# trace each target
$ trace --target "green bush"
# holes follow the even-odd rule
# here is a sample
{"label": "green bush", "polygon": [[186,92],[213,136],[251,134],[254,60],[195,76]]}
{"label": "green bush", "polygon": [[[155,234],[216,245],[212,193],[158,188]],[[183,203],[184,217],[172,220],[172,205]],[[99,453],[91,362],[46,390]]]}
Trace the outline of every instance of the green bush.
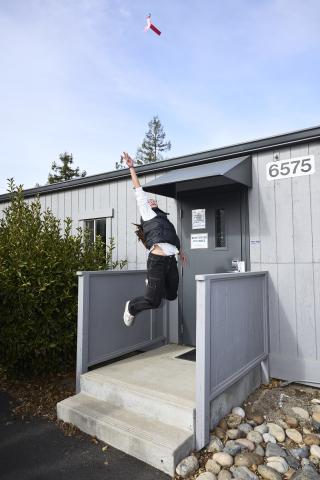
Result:
{"label": "green bush", "polygon": [[76,272],[80,270],[100,270],[114,268],[119,265],[121,269],[126,262],[112,262],[112,253],[114,242],[112,237],[107,248],[99,236],[94,244],[88,232],[78,228],[76,236],[71,234],[72,220],[66,219],[63,233],[60,222],[49,209],[42,213],[39,197],[29,203],[24,200],[22,186],[16,187],[12,179],[8,182],[11,202],[4,212],[4,216],[0,221],[0,363],[6,370],[9,377],[28,377],[45,375],[50,372],[61,372],[74,367],[76,354],[77,293],[78,283]]}

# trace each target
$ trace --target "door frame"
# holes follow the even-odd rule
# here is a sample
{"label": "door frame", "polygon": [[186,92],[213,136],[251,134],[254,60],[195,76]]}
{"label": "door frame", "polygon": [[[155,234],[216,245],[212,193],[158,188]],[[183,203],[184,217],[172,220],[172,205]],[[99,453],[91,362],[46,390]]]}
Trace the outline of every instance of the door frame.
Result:
{"label": "door frame", "polygon": [[[240,210],[241,236],[241,260],[245,261],[246,271],[251,271],[250,256],[250,245],[249,222],[248,187],[238,184],[236,185],[230,185],[218,187],[212,187],[203,189],[203,191],[210,191],[214,190],[222,193],[233,192],[235,191],[240,192],[241,197]],[[183,269],[181,262],[180,261],[179,270],[179,277],[180,279],[178,291],[178,344],[182,344],[183,340],[183,326],[182,315],[183,293],[182,289]],[[199,190],[189,190],[178,193],[176,198],[177,204],[178,219],[177,224],[177,233],[180,239],[182,238],[182,224],[183,212],[181,206],[181,202],[183,199],[184,194],[190,195],[193,191],[195,196]]]}

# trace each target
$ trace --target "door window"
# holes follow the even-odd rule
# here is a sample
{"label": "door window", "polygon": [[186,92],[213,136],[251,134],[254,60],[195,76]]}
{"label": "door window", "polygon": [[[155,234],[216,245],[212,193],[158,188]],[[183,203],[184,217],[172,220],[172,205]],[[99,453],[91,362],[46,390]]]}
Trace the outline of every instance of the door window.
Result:
{"label": "door window", "polygon": [[225,214],[225,210],[220,208],[215,210],[215,248],[223,248],[225,249],[227,247],[226,242],[226,229]]}

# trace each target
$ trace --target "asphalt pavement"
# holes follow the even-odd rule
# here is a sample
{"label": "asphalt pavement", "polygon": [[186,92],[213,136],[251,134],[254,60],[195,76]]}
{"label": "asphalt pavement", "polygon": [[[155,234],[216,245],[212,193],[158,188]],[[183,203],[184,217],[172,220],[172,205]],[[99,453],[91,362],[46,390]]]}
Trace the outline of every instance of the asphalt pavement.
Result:
{"label": "asphalt pavement", "polygon": [[90,436],[83,433],[75,436],[66,437],[56,424],[39,417],[33,417],[22,419],[14,418],[10,412],[10,397],[7,392],[0,391],[0,480],[121,480],[169,480],[171,477],[132,457],[109,446],[106,451],[102,451],[103,443],[93,444]]}

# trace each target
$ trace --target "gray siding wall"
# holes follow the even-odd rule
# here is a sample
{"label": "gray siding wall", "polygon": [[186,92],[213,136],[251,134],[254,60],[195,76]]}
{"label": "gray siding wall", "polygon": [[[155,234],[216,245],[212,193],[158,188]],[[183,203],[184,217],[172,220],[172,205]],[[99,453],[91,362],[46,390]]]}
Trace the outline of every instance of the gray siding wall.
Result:
{"label": "gray siding wall", "polygon": [[[270,370],[271,376],[310,383],[320,384],[320,143],[312,143],[253,155],[253,187],[249,194],[250,255],[251,261],[251,270],[269,270],[270,356]],[[313,175],[270,181],[266,180],[266,164],[274,159],[274,153],[279,153],[280,160],[311,154],[315,155],[315,165],[316,171]]]}
{"label": "gray siding wall", "polygon": [[[128,259],[127,269],[146,269],[146,251],[143,245],[137,241],[132,223],[139,223],[140,217],[137,209],[134,191],[132,187],[131,179],[121,179],[97,185],[41,195],[40,200],[43,210],[50,208],[56,217],[63,221],[67,217],[71,217],[73,221],[73,232],[76,233],[76,228],[82,225],[84,219],[107,217],[107,237],[114,236],[116,247],[113,253],[113,260]],[[175,200],[161,196],[149,196],[157,199],[160,208],[170,213],[170,220],[176,227],[177,219],[177,209]],[[166,172],[159,174],[139,175],[141,186]],[[4,202],[0,206],[0,219],[3,209],[9,204]]]}

